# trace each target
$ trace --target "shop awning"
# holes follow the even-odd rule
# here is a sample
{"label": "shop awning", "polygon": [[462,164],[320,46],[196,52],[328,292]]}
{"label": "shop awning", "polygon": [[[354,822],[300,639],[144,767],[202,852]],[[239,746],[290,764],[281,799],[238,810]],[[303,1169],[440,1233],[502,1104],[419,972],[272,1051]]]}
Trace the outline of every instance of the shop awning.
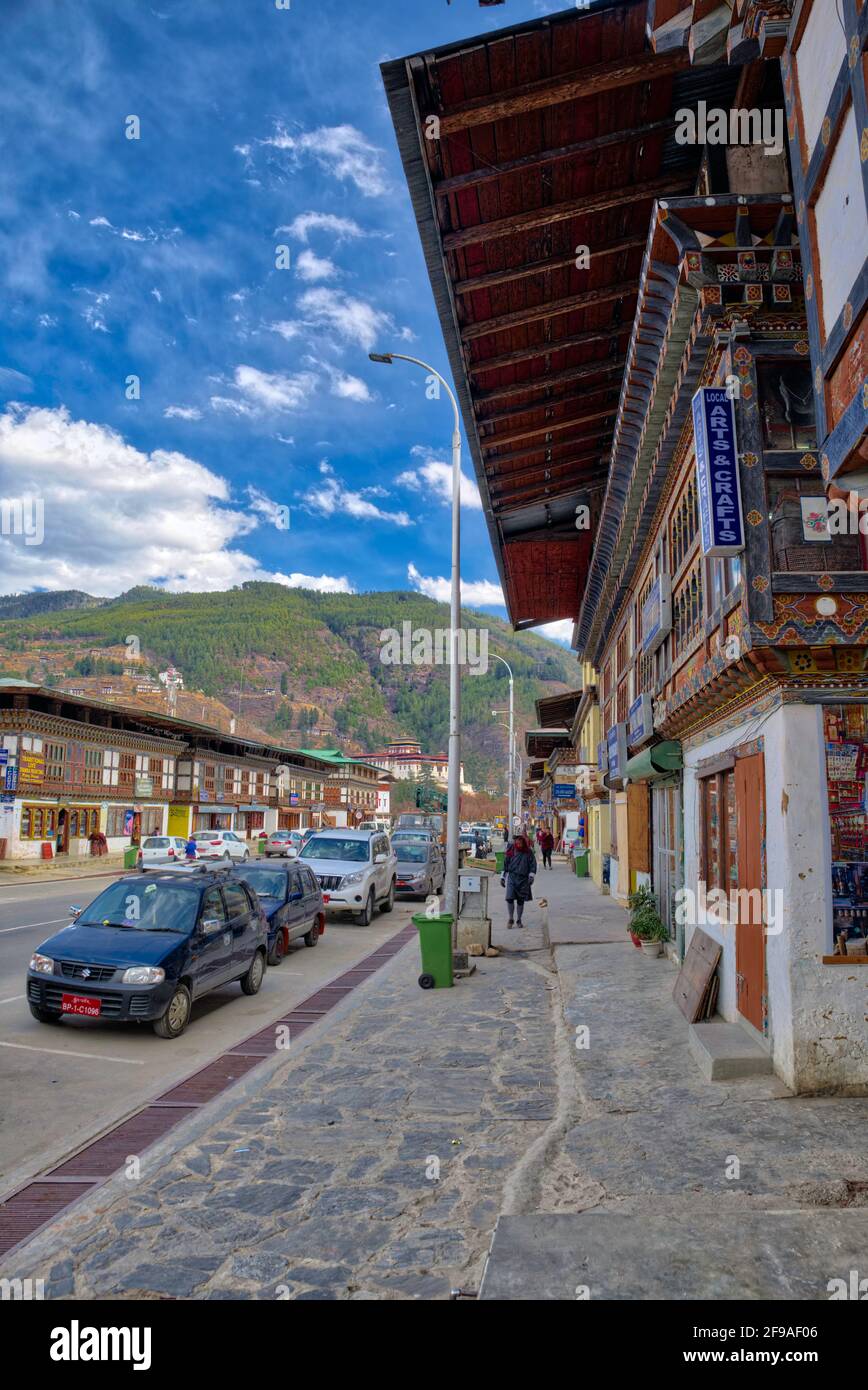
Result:
{"label": "shop awning", "polygon": [[643,750],[626,762],[625,778],[630,781],[646,781],[658,779],[680,770],[683,765],[681,743],[676,741],[664,741]]}

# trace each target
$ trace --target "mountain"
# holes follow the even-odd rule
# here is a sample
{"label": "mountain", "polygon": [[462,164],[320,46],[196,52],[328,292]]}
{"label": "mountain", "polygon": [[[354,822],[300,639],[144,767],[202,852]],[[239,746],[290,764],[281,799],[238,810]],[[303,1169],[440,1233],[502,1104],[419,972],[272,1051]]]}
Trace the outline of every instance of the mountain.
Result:
{"label": "mountain", "polygon": [[35,615],[72,609],[91,608],[102,606],[106,601],[77,590],[64,591],[40,592],[0,596],[0,621],[7,618],[24,618]]}
{"label": "mountain", "polygon": [[[235,717],[239,734],[267,734],[295,746],[337,746],[350,753],[375,753],[389,740],[411,736],[429,753],[445,752],[448,739],[448,665],[387,664],[390,632],[435,633],[449,630],[449,607],[414,592],[323,594],[255,581],[226,592],[176,593],[141,586],[106,602],[77,594],[53,595],[65,601],[46,611],[20,612],[16,605],[52,595],[29,595],[0,600],[0,675],[14,675],[123,702],[166,709],[166,696],[156,674],[173,664],[184,676],[177,714],[225,726]],[[495,651],[511,664],[515,677],[516,723],[520,730],[535,726],[534,700],[574,686],[578,672],[572,655],[544,638],[525,632],[516,634],[499,618],[466,610],[462,622],[469,629],[488,632],[488,672],[465,676],[462,685],[463,754],[467,779],[478,788],[504,788],[507,734],[491,714],[508,708],[508,673],[490,654]],[[484,649],[470,645],[478,666]],[[421,638],[415,654],[428,658]]]}

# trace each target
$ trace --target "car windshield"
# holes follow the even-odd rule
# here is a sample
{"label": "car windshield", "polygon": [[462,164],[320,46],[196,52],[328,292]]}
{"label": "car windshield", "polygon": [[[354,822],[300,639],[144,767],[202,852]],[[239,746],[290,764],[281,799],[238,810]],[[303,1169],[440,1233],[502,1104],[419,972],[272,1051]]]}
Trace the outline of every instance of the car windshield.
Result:
{"label": "car windshield", "polygon": [[398,850],[398,861],[406,863],[426,863],[428,858],[428,848],[426,844],[409,842],[401,845]]}
{"label": "car windshield", "polygon": [[169,846],[170,842],[168,838],[160,838],[152,837],[144,840],[143,848],[150,849],[164,848]]}
{"label": "car windshield", "polygon": [[236,874],[252,887],[259,897],[273,897],[283,899],[285,895],[286,875],[278,870],[267,870],[255,867],[247,870],[238,869]]}
{"label": "car windshield", "polygon": [[193,837],[194,840],[199,841],[209,841],[220,838],[224,832],[218,831],[205,831],[203,832],[196,832]]}
{"label": "car windshield", "polygon": [[305,846],[305,858],[313,860],[347,861],[352,862],[367,862],[369,858],[369,840],[333,838],[320,838],[314,837]]}
{"label": "car windshield", "polygon": [[195,926],[199,897],[198,891],[175,880],[168,882],[159,880],[142,883],[121,880],[109,886],[85,909],[78,921],[78,925],[93,926],[109,925],[149,931],[162,930],[190,933]]}

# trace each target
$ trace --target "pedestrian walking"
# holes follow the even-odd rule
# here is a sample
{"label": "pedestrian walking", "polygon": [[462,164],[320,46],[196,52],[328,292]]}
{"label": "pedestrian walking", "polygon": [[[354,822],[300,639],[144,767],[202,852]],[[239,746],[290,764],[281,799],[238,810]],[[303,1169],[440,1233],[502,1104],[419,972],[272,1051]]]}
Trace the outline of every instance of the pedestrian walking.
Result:
{"label": "pedestrian walking", "polygon": [[550,829],[546,828],[541,836],[540,846],[543,862],[543,868],[552,869],[552,855],[554,847],[554,837]]}
{"label": "pedestrian walking", "polygon": [[197,846],[196,841],[192,833],[191,833],[186,843],[185,850],[185,857],[188,862],[192,862],[196,860],[197,854]]}
{"label": "pedestrian walking", "polygon": [[505,857],[503,877],[500,884],[505,887],[508,913],[508,926],[511,930],[515,924],[520,928],[524,926],[522,918],[525,902],[532,900],[532,886],[537,869],[537,862],[526,837],[519,833],[515,837]]}

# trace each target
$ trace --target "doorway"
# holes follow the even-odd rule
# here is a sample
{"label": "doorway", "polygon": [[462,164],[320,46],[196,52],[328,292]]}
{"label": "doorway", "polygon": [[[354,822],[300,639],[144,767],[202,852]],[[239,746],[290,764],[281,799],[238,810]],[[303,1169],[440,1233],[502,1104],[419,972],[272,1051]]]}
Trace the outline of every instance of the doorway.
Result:
{"label": "doorway", "polygon": [[683,848],[681,779],[673,782],[658,784],[653,787],[653,879],[660,916],[676,944],[679,960],[684,958],[684,927],[678,923],[676,912],[676,894],[683,886]]}
{"label": "doorway", "polygon": [[738,872],[739,905],[736,927],[736,979],[738,1012],[759,1032],[763,1032],[765,1024],[765,932],[762,909],[764,881],[764,857],[766,829],[764,775],[764,754],[760,753],[738,758],[735,763],[735,797],[737,812]]}

